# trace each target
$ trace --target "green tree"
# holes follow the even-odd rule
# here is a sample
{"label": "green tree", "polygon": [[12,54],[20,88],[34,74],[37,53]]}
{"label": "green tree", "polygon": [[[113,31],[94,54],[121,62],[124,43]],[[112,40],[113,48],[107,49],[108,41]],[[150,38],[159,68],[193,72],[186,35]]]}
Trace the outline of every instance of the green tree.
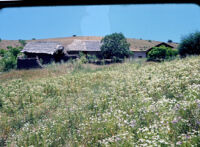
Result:
{"label": "green tree", "polygon": [[170,38],[168,41],[168,43],[172,43],[173,42]]}
{"label": "green tree", "polygon": [[153,49],[149,51],[147,55],[147,59],[151,61],[163,61],[165,59],[169,59],[178,55],[178,51],[177,49],[173,49],[168,47],[162,46],[158,47],[153,47]]}
{"label": "green tree", "polygon": [[181,57],[186,57],[188,55],[200,55],[200,32],[194,32],[196,33],[192,33],[187,36],[183,37],[180,44],[179,45],[178,50],[179,48],[179,53]]}
{"label": "green tree", "polygon": [[123,34],[121,33],[112,33],[114,34],[106,35],[101,41],[102,44],[101,49],[101,58],[108,59],[117,59],[115,58],[123,59],[130,56],[131,54],[130,48],[129,50],[130,45],[127,41]]}

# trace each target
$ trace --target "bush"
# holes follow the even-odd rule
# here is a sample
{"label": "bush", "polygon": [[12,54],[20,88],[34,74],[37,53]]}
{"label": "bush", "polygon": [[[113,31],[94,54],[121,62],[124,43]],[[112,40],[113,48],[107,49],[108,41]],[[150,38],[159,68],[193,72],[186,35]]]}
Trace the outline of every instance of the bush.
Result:
{"label": "bush", "polygon": [[101,48],[101,58],[107,59],[111,59],[116,58],[123,59],[130,56],[132,54],[130,50],[129,49],[130,45],[127,41],[123,34],[121,33],[114,33],[110,35],[106,35],[101,41],[102,45]]}
{"label": "bush", "polygon": [[87,55],[86,57],[89,63],[94,63],[99,59],[94,55]]}
{"label": "bush", "polygon": [[177,49],[173,49],[168,47],[162,46],[158,47],[153,47],[153,48],[152,50],[148,52],[147,57],[148,60],[151,61],[162,61],[166,59],[169,59],[178,55],[178,51]]}
{"label": "bush", "polygon": [[7,71],[11,69],[15,69],[17,64],[17,61],[15,57],[9,53],[5,55],[2,59],[2,67],[3,71]]}
{"label": "bush", "polygon": [[9,47],[8,50],[3,50],[5,49],[0,50],[0,55],[3,57],[0,61],[0,67],[1,65],[0,69],[4,71],[9,71],[11,69],[15,69],[17,64],[17,57],[20,53],[21,48],[22,49],[21,47],[15,48]]}
{"label": "bush", "polygon": [[179,53],[181,57],[186,57],[188,55],[200,55],[200,32],[194,32],[196,33],[192,33],[187,36],[186,36],[183,38],[182,39],[180,44],[178,48],[179,49]]}
{"label": "bush", "polygon": [[0,56],[3,57],[4,57],[4,56],[7,52],[8,51],[4,49],[0,49]]}
{"label": "bush", "polygon": [[79,54],[79,58],[81,63],[88,63],[88,61],[85,54],[81,52]]}

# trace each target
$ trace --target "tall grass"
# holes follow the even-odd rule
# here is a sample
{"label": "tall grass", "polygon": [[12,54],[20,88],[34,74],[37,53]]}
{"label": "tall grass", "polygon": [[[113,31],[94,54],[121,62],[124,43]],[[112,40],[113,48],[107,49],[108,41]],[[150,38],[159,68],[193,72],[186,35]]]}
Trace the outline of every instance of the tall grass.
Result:
{"label": "tall grass", "polygon": [[[65,72],[56,76],[45,77],[39,76],[33,80],[26,80],[22,77],[17,79],[8,80],[0,83],[0,102],[2,105],[0,109],[0,146],[100,146],[196,146],[200,146],[200,57],[191,57],[184,59],[176,59],[170,62],[155,63],[129,62],[109,66],[99,69],[81,65],[81,68],[75,68],[70,72]],[[59,67],[53,66],[50,69]]]}

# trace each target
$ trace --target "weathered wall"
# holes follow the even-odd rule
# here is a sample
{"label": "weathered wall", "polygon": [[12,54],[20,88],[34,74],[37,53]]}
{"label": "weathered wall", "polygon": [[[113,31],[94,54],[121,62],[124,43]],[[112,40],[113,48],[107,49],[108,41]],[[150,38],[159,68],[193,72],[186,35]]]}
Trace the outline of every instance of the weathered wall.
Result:
{"label": "weathered wall", "polygon": [[96,57],[99,53],[100,55],[100,51],[68,51],[67,53],[70,55],[79,55],[81,52],[87,55],[96,55]]}
{"label": "weathered wall", "polygon": [[18,58],[17,61],[17,69],[23,69],[38,68],[42,68],[42,66],[37,58]]}
{"label": "weathered wall", "polygon": [[146,52],[144,51],[135,51],[133,57],[134,58],[146,58]]}
{"label": "weathered wall", "polygon": [[54,62],[54,56],[53,55],[45,54],[41,54],[37,53],[39,54],[33,53],[25,53],[28,58],[34,58],[38,57],[39,59],[40,61],[41,59],[42,64],[48,64],[52,62],[53,60]]}

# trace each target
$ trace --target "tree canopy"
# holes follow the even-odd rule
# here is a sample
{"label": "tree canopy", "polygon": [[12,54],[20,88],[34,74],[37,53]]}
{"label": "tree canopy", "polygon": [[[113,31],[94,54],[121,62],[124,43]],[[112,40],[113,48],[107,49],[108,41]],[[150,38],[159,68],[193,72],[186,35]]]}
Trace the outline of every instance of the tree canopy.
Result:
{"label": "tree canopy", "polygon": [[188,55],[200,55],[200,32],[194,32],[196,33],[192,33],[187,36],[186,36],[183,38],[182,39],[180,44],[178,48],[179,50],[179,54],[183,57],[187,56]]}
{"label": "tree canopy", "polygon": [[114,59],[116,58],[123,59],[130,56],[131,54],[130,48],[129,50],[130,45],[127,41],[125,37],[122,33],[112,33],[114,34],[106,35],[101,41],[102,44],[101,49],[101,57],[105,59]]}

